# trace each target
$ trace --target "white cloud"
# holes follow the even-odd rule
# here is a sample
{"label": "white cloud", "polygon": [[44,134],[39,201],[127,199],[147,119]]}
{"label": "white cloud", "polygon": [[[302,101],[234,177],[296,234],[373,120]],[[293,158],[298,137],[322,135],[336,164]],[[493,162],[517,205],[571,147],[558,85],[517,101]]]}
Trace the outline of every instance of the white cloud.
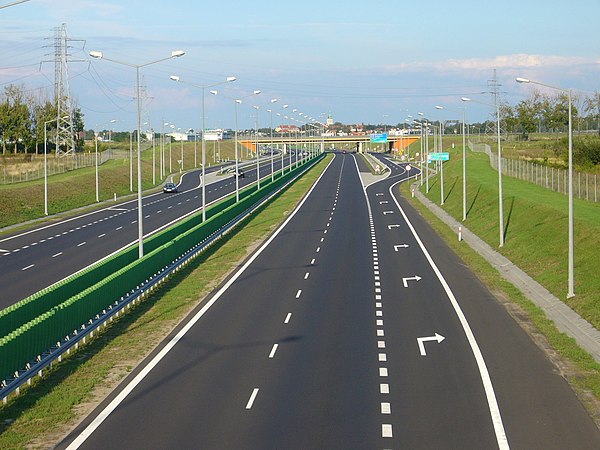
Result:
{"label": "white cloud", "polygon": [[502,55],[491,58],[450,59],[441,61],[423,61],[408,63],[404,63],[386,66],[386,70],[390,72],[410,72],[433,71],[488,71],[492,69],[528,69],[546,67],[572,67],[578,65],[598,64],[600,61],[596,59],[573,56],[567,56],[524,54],[513,54],[511,55]]}

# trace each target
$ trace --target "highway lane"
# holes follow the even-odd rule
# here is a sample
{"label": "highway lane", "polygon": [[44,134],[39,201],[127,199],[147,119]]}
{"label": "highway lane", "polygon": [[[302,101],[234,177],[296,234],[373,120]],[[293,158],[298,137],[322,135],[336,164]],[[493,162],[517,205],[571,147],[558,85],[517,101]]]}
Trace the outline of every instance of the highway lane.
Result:
{"label": "highway lane", "polygon": [[[469,436],[470,415],[490,417],[490,412],[470,402],[464,390],[474,391],[479,383],[461,369],[472,364],[465,349],[458,353],[456,346],[465,347],[465,334],[458,326],[448,327],[447,317],[458,316],[452,311],[450,300],[438,283],[430,265],[422,261],[422,252],[408,224],[412,224],[450,289],[467,321],[484,358],[509,444],[512,448],[581,449],[600,447],[600,434],[584,407],[556,368],[493,296],[465,266],[400,194],[396,188],[399,180],[407,177],[404,164],[396,165],[380,155],[380,159],[392,169],[392,175],[384,182],[371,186],[368,190],[375,217],[381,230],[380,257],[393,263],[391,267],[381,266],[383,292],[392,293],[390,300],[385,306],[393,316],[405,318],[401,327],[393,327],[391,331],[402,342],[414,341],[395,369],[400,375],[398,382],[412,386],[402,400],[411,404],[410,413],[401,420],[412,423],[402,440],[411,447],[427,443],[426,447],[476,448],[477,437],[472,435],[473,445],[465,445]],[[415,338],[419,336],[432,336],[436,332],[447,338],[440,343],[432,340],[425,345],[427,356],[420,356]],[[456,430],[453,442],[431,434],[431,423]],[[447,396],[446,407],[430,408],[421,400],[432,393]],[[416,376],[427,382],[416,385],[410,381]],[[414,374],[415,367],[424,367],[425,373]],[[421,280],[403,280],[418,275]],[[398,228],[388,228],[395,223],[401,224]],[[392,209],[394,213],[384,214]]]}
{"label": "highway lane", "polygon": [[[392,176],[362,191],[353,155],[338,155],[295,215],[194,315],[192,321],[178,329],[176,338],[157,350],[57,448],[78,448],[220,448],[509,448],[598,448],[600,435],[579,401],[536,346],[489,293],[418,216],[391,188],[407,174],[402,167],[392,167]],[[488,373],[493,400],[460,314],[435,270],[434,264],[442,274],[470,328]],[[445,337],[440,342],[430,339],[436,332]],[[419,231],[413,234],[407,220]],[[426,250],[434,262],[427,261]]]}
{"label": "highway lane", "polygon": [[[130,200],[96,211],[79,215],[63,221],[42,225],[29,230],[0,238],[0,310],[52,284],[137,241],[137,200]],[[192,171],[183,176],[177,194],[154,193],[143,197],[145,237],[190,214],[201,209],[201,192],[200,171]],[[235,191],[235,179],[230,175],[224,175],[206,187],[206,199],[207,205]],[[246,165],[245,177],[238,180],[241,188],[256,182],[256,164]],[[262,161],[260,171],[263,178],[270,174],[271,163]],[[274,160],[274,171],[281,170],[281,159]],[[206,172],[217,171],[216,167]]]}

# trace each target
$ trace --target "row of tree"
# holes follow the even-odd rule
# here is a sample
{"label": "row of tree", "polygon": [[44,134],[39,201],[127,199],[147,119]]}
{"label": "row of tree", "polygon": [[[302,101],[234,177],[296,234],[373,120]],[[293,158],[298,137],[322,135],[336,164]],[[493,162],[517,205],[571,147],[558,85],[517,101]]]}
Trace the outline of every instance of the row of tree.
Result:
{"label": "row of tree", "polygon": [[[27,153],[36,153],[43,152],[44,144],[44,129],[47,121],[46,132],[49,137],[54,136],[56,128],[57,107],[55,102],[51,101],[41,93],[27,92],[24,86],[10,85],[5,87],[3,94],[0,98],[0,141],[2,148],[2,154],[5,155],[10,152],[16,154],[20,152]],[[83,115],[80,109],[76,108],[73,113],[73,129],[76,148],[81,148],[84,140],[78,137],[83,129]],[[55,139],[49,139],[52,143]],[[49,148],[55,148],[53,144]]]}

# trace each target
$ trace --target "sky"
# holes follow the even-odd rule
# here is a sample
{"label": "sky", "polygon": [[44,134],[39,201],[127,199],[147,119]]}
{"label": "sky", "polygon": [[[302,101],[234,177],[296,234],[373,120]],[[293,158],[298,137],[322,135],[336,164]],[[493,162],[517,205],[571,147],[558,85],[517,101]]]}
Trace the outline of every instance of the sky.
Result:
{"label": "sky", "polygon": [[[464,107],[468,123],[489,119],[494,109],[485,104],[460,102],[462,96],[491,104],[490,81],[496,77],[500,99],[513,105],[530,95],[536,86],[515,83],[515,77],[523,77],[562,88],[571,88],[581,99],[600,89],[600,26],[600,0],[504,0],[497,2],[468,0],[415,2],[403,0],[356,1],[306,0],[301,2],[243,1],[214,2],[174,0],[168,1],[34,0],[0,9],[0,90],[13,83],[39,97],[54,98],[54,33],[64,24],[69,39],[68,83],[73,100],[83,112],[86,129],[132,130],[137,127],[136,65],[144,65],[169,56],[173,50],[184,50],[184,56],[140,67],[142,91],[142,121],[159,132],[166,122],[184,130],[202,128],[202,89],[205,85],[205,124],[207,128],[234,128],[235,120],[234,99],[244,97],[237,109],[238,128],[254,128],[257,108],[259,127],[290,122],[284,115],[304,122],[309,117],[323,122],[328,115],[345,124],[398,124],[420,112],[432,120],[460,119]],[[90,58],[89,51],[103,51],[104,59]],[[222,83],[229,75],[237,78],[235,82]],[[170,80],[171,74],[180,76],[180,83]],[[0,0],[1,7],[12,0]]]}

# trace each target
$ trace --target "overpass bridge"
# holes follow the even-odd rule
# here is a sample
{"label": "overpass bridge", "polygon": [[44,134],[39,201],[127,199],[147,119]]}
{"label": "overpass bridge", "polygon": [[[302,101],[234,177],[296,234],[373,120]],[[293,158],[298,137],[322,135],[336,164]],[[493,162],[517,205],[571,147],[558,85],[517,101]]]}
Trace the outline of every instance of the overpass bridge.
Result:
{"label": "overpass bridge", "polygon": [[239,142],[246,148],[254,153],[256,152],[256,145],[263,146],[273,144],[278,147],[282,145],[285,154],[287,151],[288,147],[318,147],[322,151],[331,148],[340,148],[354,150],[359,152],[375,150],[396,152],[400,154],[404,153],[405,149],[414,142],[420,139],[420,136],[387,136],[387,142],[382,143],[372,142],[370,135],[337,136],[309,136],[305,135],[293,136],[278,136],[274,135],[272,138],[269,136],[261,136],[250,139],[246,137],[242,137]]}

